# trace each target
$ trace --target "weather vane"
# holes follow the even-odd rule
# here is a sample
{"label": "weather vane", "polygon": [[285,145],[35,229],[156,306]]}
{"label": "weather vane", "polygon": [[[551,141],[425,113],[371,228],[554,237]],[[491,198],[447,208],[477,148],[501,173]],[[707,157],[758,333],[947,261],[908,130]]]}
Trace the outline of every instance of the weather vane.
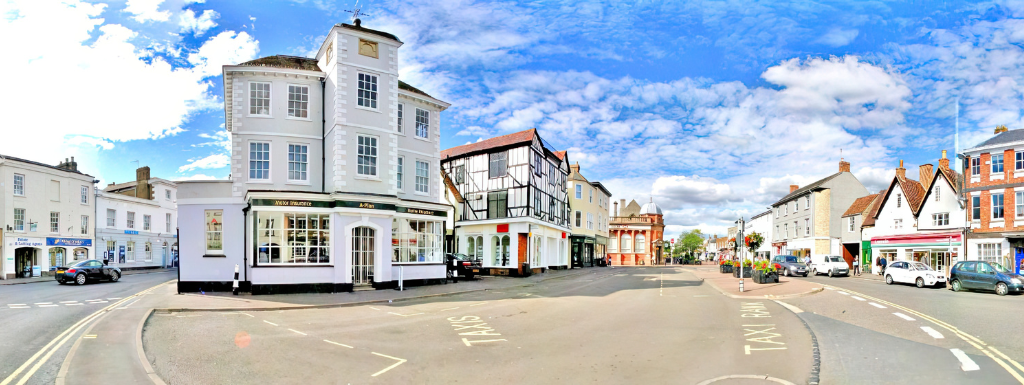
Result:
{"label": "weather vane", "polygon": [[346,10],[346,12],[352,13],[352,18],[354,22],[359,20],[360,15],[361,16],[368,16],[370,15],[364,13],[361,11],[361,7],[359,6],[359,2],[358,0],[355,2],[354,9],[352,10]]}

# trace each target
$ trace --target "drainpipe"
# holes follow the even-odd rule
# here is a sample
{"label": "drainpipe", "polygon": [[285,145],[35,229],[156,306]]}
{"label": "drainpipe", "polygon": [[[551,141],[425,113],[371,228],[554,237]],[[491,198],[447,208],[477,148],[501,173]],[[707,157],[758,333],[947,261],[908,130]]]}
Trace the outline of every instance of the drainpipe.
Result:
{"label": "drainpipe", "polygon": [[251,203],[248,203],[246,207],[242,209],[243,215],[243,276],[244,274],[243,282],[248,282],[247,276],[248,266],[247,257],[248,253],[247,234],[248,234],[247,215],[251,209]]}
{"label": "drainpipe", "polygon": [[322,106],[321,110],[322,124],[322,131],[321,142],[322,152],[321,150],[322,160],[321,166],[322,172],[322,192],[326,192],[326,163],[325,148],[326,122],[325,99],[325,89],[326,79],[321,77],[321,98]]}

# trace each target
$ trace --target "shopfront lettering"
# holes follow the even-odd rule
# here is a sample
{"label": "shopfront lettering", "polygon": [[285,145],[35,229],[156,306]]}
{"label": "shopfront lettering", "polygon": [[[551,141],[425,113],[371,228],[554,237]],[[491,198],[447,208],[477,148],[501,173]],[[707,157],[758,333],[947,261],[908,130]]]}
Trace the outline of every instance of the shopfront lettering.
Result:
{"label": "shopfront lettering", "polygon": [[92,239],[61,238],[46,238],[47,246],[83,246],[87,247],[92,246]]}
{"label": "shopfront lettering", "polygon": [[285,206],[308,207],[312,207],[313,203],[310,201],[306,201],[284,200],[274,200],[274,206]]}
{"label": "shopfront lettering", "polygon": [[426,215],[435,215],[434,211],[430,210],[417,209],[413,208],[409,208],[408,207],[407,212],[411,214]]}
{"label": "shopfront lettering", "polygon": [[358,207],[360,208],[369,209],[374,209],[375,207],[376,206],[372,203],[362,202],[363,203],[359,203]]}

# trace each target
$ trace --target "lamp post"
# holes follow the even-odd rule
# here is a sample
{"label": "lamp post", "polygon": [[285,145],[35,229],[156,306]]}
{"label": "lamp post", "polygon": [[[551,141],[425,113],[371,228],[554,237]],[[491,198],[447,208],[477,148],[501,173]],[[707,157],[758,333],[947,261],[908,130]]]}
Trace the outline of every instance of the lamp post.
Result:
{"label": "lamp post", "polygon": [[736,245],[736,254],[740,262],[739,271],[739,275],[740,279],[739,284],[739,291],[744,293],[744,287],[743,252],[745,248],[744,235],[744,220],[741,216],[736,222],[737,226]]}

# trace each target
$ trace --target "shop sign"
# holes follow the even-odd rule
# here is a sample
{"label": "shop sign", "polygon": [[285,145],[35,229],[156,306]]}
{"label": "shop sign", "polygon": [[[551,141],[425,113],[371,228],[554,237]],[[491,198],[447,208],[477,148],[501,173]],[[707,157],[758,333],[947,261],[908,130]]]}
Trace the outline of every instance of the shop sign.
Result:
{"label": "shop sign", "polygon": [[509,231],[509,224],[498,224],[496,230],[497,233],[508,233]]}
{"label": "shop sign", "polygon": [[268,206],[291,207],[307,207],[311,208],[315,207],[322,208],[333,208],[334,206],[333,202],[301,200],[275,199],[252,199],[252,205],[257,206]]}
{"label": "shop sign", "polygon": [[405,213],[419,215],[439,216],[443,217],[447,216],[447,211],[441,211],[398,206],[388,203],[357,201],[347,201],[339,200],[331,202],[325,201],[292,200],[272,199],[253,199],[251,205],[258,206],[298,207],[319,208],[334,208],[338,207],[347,208],[394,211],[400,213]]}
{"label": "shop sign", "polygon": [[62,238],[46,238],[46,242],[47,246],[69,246],[73,247],[77,246],[92,247],[92,239]]}
{"label": "shop sign", "polygon": [[25,238],[19,237],[10,245],[16,247],[36,247],[44,245],[44,241],[40,238]]}
{"label": "shop sign", "polygon": [[133,235],[137,235],[140,233],[136,230],[124,230],[124,234]]}
{"label": "shop sign", "polygon": [[871,240],[871,245],[905,244],[938,244],[959,243],[961,240],[961,234],[957,233],[953,234],[929,235],[909,235],[886,237],[879,237]]}
{"label": "shop sign", "polygon": [[410,214],[422,215],[437,216],[447,216],[447,211],[441,211],[421,209],[415,208],[397,207],[397,212],[402,212]]}

